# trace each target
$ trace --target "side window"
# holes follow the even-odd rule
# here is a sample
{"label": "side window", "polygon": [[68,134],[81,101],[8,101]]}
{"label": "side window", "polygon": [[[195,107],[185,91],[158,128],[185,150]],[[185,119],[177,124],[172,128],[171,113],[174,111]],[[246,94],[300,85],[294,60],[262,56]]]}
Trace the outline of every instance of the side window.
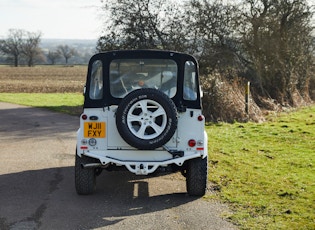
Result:
{"label": "side window", "polygon": [[92,64],[91,76],[90,81],[89,97],[96,100],[98,99],[102,99],[103,97],[103,73],[102,63],[99,59]]}
{"label": "side window", "polygon": [[183,97],[186,101],[187,100],[193,101],[197,99],[197,88],[196,71],[196,67],[193,61],[186,61],[185,65],[184,82]]}

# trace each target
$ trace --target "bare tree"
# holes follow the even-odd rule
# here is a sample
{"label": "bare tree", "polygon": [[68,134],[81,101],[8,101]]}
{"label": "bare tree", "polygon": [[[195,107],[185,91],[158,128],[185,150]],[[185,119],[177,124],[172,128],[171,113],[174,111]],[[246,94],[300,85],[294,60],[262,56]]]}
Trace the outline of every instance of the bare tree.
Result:
{"label": "bare tree", "polygon": [[39,46],[41,36],[41,32],[34,33],[30,32],[20,29],[10,29],[9,31],[8,38],[0,41],[0,51],[11,59],[16,67],[20,64],[20,59],[24,57],[27,61],[28,66],[33,66],[35,61],[41,57],[42,52]]}
{"label": "bare tree", "polygon": [[218,0],[212,1],[206,0],[174,1],[152,0],[136,1],[138,0],[109,0],[104,3],[104,9],[109,17],[108,25],[105,29],[104,36],[99,38],[97,49],[100,51],[118,49],[140,49],[144,48],[155,49],[163,49],[187,52],[197,55],[202,66],[208,66],[201,70],[207,70],[215,68],[225,68],[229,65],[235,64],[239,59],[236,51],[235,42],[232,38],[233,30],[233,26],[232,22],[235,10],[235,6],[223,3]]}
{"label": "bare tree", "polygon": [[47,57],[50,61],[53,66],[56,62],[56,60],[60,58],[61,56],[60,52],[56,51],[53,51],[49,50],[49,54],[48,52]]}
{"label": "bare tree", "polygon": [[65,58],[66,65],[67,63],[68,65],[68,60],[76,54],[76,50],[75,49],[70,47],[67,45],[59,45],[57,49],[57,53],[58,51],[60,55]]}
{"label": "bare tree", "polygon": [[27,38],[23,39],[23,43],[21,44],[21,48],[22,52],[25,57],[27,61],[27,65],[30,67],[34,65],[35,59],[39,57],[42,53],[42,51],[39,47],[41,36],[41,32],[33,33],[35,32],[25,32],[26,37]]}
{"label": "bare tree", "polygon": [[276,1],[270,0],[243,0],[244,8],[242,13],[243,29],[242,35],[243,39],[244,49],[252,63],[261,91],[260,93],[265,96],[267,95],[275,99],[282,104],[289,104],[294,105],[293,95],[300,94],[308,97],[308,85],[313,59],[312,29],[311,24],[312,12],[307,4],[306,0],[280,0]]}
{"label": "bare tree", "polygon": [[208,1],[210,0],[190,0],[186,13],[190,25],[189,27],[194,35],[189,37],[194,37],[195,51],[198,55],[200,63],[203,67],[202,72],[206,74],[215,70],[225,70],[231,67],[236,68],[240,65],[240,58],[238,54],[237,39],[234,34],[234,26],[236,14],[236,5],[228,4],[218,0]]}
{"label": "bare tree", "polygon": [[19,59],[22,52],[23,37],[25,33],[25,31],[20,29],[10,29],[8,35],[7,39],[1,40],[0,41],[0,51],[5,55],[13,59],[14,66],[16,66],[16,68],[19,64]]}
{"label": "bare tree", "polygon": [[110,15],[110,21],[107,21],[107,26],[104,30],[104,34],[98,41],[97,49],[100,51],[104,50],[121,49],[163,49],[182,50],[186,39],[182,35],[185,30],[182,11],[181,13],[178,3],[172,3],[161,0],[146,0],[142,1],[132,0],[122,0],[120,1],[110,0],[105,2],[103,8],[107,15]]}

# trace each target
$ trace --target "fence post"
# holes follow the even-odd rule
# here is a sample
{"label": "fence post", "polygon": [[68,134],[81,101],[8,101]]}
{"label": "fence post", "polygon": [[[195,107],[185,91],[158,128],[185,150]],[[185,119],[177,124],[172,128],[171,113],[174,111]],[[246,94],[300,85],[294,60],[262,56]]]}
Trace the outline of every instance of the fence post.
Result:
{"label": "fence post", "polygon": [[248,116],[249,116],[249,103],[250,99],[249,101],[250,89],[250,82],[248,81],[245,87],[245,111]]}

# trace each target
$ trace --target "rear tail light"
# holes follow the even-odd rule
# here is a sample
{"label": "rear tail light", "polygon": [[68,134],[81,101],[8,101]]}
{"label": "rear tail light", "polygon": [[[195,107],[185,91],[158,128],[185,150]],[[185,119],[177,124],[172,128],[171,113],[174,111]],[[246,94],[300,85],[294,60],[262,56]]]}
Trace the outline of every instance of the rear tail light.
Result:
{"label": "rear tail light", "polygon": [[190,139],[188,142],[189,147],[195,147],[196,145],[196,141],[194,139]]}

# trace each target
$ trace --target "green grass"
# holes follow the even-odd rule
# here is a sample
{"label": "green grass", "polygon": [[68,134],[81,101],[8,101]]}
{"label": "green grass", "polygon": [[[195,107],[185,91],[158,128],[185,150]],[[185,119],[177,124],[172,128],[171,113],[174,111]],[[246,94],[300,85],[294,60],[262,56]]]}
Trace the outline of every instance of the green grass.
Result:
{"label": "green grass", "polygon": [[[211,189],[215,192],[208,196],[208,199],[219,199],[228,203],[234,213],[225,215],[242,229],[315,229],[315,106],[301,109],[297,111],[267,118],[267,123],[237,123],[231,124],[223,123],[206,125],[209,138],[209,180],[211,184]],[[83,100],[82,94],[71,93],[65,94],[44,94],[0,93],[0,101],[51,109],[51,110],[75,115],[79,115],[81,111]]]}
{"label": "green grass", "polygon": [[315,107],[309,107],[298,111],[281,115],[277,117],[270,117],[267,122],[259,124],[255,123],[213,124],[206,127],[209,137],[209,150],[210,168],[209,179],[213,184],[213,189],[219,191],[216,196],[230,203],[234,211],[229,217],[233,222],[239,224],[242,229],[315,229],[315,111]]}
{"label": "green grass", "polygon": [[48,109],[53,111],[58,112],[66,113],[72,115],[78,115],[82,112],[83,98],[82,94],[76,93],[0,93],[0,101],[23,105],[31,106],[35,107]]}

